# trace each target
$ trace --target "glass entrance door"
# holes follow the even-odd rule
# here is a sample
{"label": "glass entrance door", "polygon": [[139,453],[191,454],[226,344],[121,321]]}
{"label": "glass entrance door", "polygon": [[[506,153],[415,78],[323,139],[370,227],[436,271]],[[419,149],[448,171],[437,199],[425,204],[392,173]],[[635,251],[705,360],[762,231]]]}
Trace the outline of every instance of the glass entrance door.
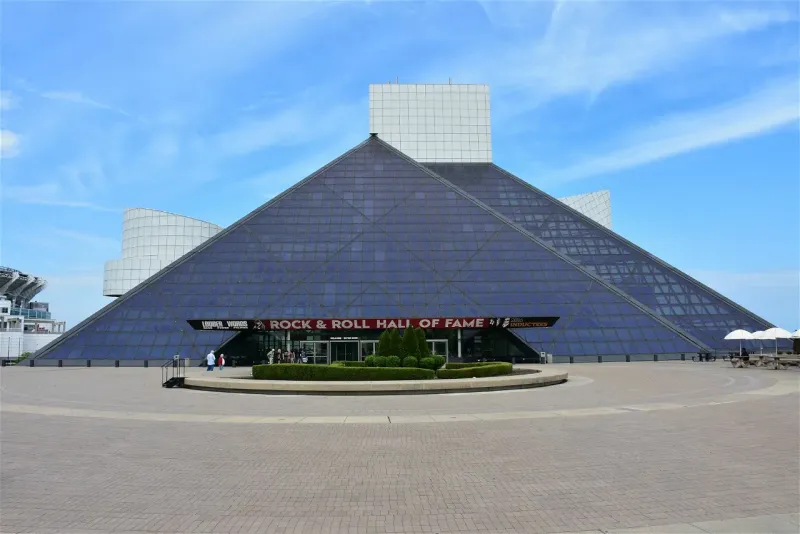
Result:
{"label": "glass entrance door", "polygon": [[302,350],[303,354],[306,358],[308,364],[318,364],[323,365],[328,364],[329,348],[329,343],[326,341],[302,341],[294,343],[295,347],[294,348],[295,352]]}
{"label": "glass entrance door", "polygon": [[371,340],[363,340],[360,342],[361,350],[361,360],[363,360],[368,356],[376,354],[377,341]]}
{"label": "glass entrance door", "polygon": [[330,343],[330,362],[339,361],[359,361],[359,341],[355,340],[351,341],[332,341]]}
{"label": "glass entrance door", "polygon": [[447,358],[448,354],[448,340],[428,340],[429,347],[432,353]]}

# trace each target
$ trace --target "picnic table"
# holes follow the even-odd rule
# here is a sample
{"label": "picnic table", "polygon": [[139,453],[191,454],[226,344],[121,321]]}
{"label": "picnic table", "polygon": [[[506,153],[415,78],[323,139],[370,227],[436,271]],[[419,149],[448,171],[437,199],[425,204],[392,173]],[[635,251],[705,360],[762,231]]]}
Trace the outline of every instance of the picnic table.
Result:
{"label": "picnic table", "polygon": [[731,355],[730,361],[734,368],[742,368],[751,366],[764,367],[775,370],[779,369],[784,370],[791,366],[796,366],[800,365],[800,355],[788,354],[789,355],[766,354],[750,354],[746,356]]}

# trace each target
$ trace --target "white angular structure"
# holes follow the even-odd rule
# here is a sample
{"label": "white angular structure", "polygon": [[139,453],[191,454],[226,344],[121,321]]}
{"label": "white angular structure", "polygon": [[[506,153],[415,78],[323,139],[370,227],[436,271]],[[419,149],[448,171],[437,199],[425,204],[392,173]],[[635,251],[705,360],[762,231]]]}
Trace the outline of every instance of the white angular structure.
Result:
{"label": "white angular structure", "polygon": [[192,218],[157,210],[142,208],[125,209],[123,219],[122,258],[105,262],[103,294],[110,297],[120,296],[222,230],[223,228],[214,224]]}
{"label": "white angular structure", "polygon": [[369,90],[370,133],[377,133],[378,137],[419,162],[475,162],[486,163],[492,161],[491,125],[488,85],[452,84],[370,84]]}
{"label": "white angular structure", "polygon": [[606,190],[599,191],[560,198],[558,200],[583,214],[609,229],[612,229],[611,198],[610,191]]}

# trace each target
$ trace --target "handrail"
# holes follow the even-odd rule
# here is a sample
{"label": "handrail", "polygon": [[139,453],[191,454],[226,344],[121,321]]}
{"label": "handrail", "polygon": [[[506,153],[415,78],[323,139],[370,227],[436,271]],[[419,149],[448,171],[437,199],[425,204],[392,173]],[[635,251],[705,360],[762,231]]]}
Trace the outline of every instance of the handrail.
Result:
{"label": "handrail", "polygon": [[172,387],[176,385],[182,384],[182,379],[186,377],[186,368],[185,359],[176,356],[161,365],[162,387]]}

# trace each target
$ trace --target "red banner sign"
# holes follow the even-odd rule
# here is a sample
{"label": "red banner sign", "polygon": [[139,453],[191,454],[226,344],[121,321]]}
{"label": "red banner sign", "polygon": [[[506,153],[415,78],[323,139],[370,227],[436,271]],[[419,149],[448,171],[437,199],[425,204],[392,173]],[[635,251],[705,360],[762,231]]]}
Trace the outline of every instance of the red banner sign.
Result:
{"label": "red banner sign", "polygon": [[472,329],[495,328],[540,328],[553,326],[558,319],[557,317],[462,317],[460,318],[394,318],[372,319],[282,319],[246,320],[188,320],[189,324],[196,330],[282,331],[287,330],[384,330],[394,328],[401,330],[410,327],[432,329]]}

